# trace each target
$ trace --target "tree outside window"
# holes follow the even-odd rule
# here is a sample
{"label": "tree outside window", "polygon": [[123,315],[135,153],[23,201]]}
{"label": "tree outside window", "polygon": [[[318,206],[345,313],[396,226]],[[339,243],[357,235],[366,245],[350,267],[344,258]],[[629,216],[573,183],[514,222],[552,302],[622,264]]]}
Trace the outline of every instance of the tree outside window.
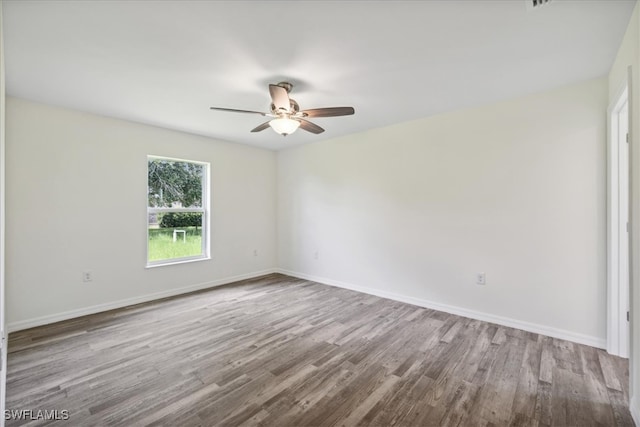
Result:
{"label": "tree outside window", "polygon": [[147,207],[148,229],[147,262],[148,266],[208,258],[208,241],[207,237],[208,219],[208,185],[209,164],[201,162],[148,156],[148,198]]}

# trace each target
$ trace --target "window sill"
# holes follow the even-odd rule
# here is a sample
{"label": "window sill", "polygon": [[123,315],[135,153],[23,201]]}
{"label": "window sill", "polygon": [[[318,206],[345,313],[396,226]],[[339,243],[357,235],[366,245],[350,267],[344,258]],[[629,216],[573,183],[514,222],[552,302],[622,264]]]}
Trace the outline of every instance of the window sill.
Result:
{"label": "window sill", "polygon": [[211,256],[203,257],[189,259],[180,259],[173,261],[168,259],[166,262],[162,262],[151,264],[147,264],[145,268],[147,269],[174,265],[190,263],[211,260]]}

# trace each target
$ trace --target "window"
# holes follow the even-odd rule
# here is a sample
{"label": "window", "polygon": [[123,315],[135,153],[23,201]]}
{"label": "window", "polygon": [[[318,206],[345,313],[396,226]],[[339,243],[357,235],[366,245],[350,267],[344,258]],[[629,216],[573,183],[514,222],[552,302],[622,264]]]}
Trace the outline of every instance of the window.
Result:
{"label": "window", "polygon": [[209,163],[149,156],[148,160],[147,249],[147,266],[153,266],[209,258],[208,225],[208,189]]}

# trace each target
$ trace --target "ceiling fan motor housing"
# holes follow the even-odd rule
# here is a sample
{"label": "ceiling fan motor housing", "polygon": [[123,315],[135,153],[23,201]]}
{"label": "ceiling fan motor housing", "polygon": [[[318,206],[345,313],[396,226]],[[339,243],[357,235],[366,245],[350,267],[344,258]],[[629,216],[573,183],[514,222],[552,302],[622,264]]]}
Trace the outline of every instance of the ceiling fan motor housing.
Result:
{"label": "ceiling fan motor housing", "polygon": [[[298,103],[294,100],[290,98],[290,105],[289,114],[295,114],[299,112],[299,107]],[[270,104],[270,109],[273,114],[282,114],[282,111],[277,110],[275,105],[272,103]]]}
{"label": "ceiling fan motor housing", "polygon": [[293,86],[294,85],[288,82],[281,82],[276,85],[283,88],[287,91],[288,94],[292,90]]}

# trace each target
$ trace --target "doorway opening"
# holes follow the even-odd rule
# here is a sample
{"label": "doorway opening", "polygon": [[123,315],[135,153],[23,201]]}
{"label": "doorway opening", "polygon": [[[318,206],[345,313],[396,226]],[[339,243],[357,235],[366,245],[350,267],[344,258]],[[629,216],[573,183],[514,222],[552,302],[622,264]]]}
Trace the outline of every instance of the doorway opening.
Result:
{"label": "doorway opening", "polygon": [[609,109],[608,186],[608,313],[607,352],[627,359],[629,355],[629,254],[629,147],[628,140],[629,120],[628,89],[626,84],[620,91]]}

